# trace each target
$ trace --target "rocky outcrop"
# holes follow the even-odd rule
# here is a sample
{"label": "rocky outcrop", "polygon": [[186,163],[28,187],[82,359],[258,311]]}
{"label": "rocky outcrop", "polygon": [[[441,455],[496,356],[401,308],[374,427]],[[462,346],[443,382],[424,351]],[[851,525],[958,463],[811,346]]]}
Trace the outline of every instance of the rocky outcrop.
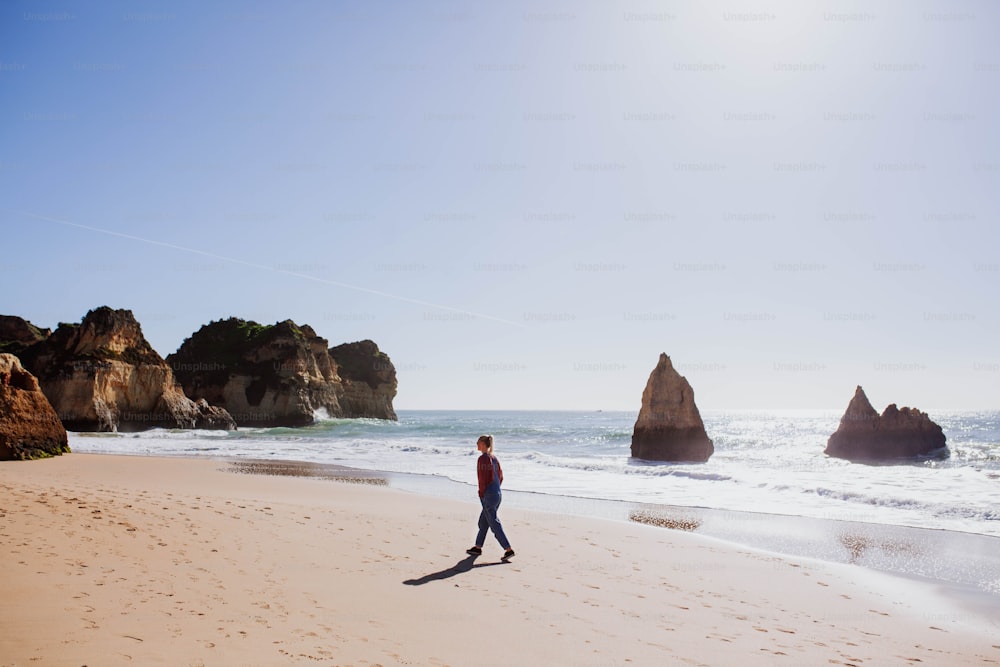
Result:
{"label": "rocky outcrop", "polygon": [[18,354],[28,347],[47,338],[51,333],[51,329],[41,329],[25,319],[16,316],[0,315],[0,352],[6,352]]}
{"label": "rocky outcrop", "polygon": [[49,457],[69,452],[67,433],[55,411],[41,390],[37,379],[22,366],[20,360],[12,354],[0,353],[0,460],[19,460]]}
{"label": "rocky outcrop", "polygon": [[19,353],[25,366],[37,377],[42,389],[66,428],[75,431],[137,431],[155,427],[170,428],[236,428],[232,419],[224,410],[188,399],[179,387],[169,366],[149,345],[131,311],[101,307],[87,313],[80,324],[59,324],[55,332]]}
{"label": "rocky outcrop", "polygon": [[327,340],[318,336],[309,325],[299,326],[290,320],[267,326],[235,317],[205,325],[182,343],[178,351],[167,358],[188,396],[226,407],[240,425],[255,426],[300,426],[314,423],[316,413],[321,411],[333,417],[344,416],[340,401],[342,385],[336,366],[329,354]]}
{"label": "rocky outcrop", "polygon": [[897,409],[896,404],[891,404],[879,415],[869,401],[862,387],[858,386],[836,432],[829,438],[825,453],[830,456],[855,461],[872,461],[929,456],[947,456],[946,439],[940,426],[932,421],[927,414],[914,408]]}
{"label": "rocky outcrop", "polygon": [[695,403],[693,390],[687,380],[675,370],[669,357],[663,352],[657,365],[650,375],[642,397],[642,404],[633,432],[631,449],[632,457],[649,460],[684,462],[706,462],[714,451],[713,443],[707,436],[702,419]]}
{"label": "rocky outcrop", "polygon": [[343,344],[329,349],[329,353],[336,365],[343,385],[340,403],[344,415],[351,417],[362,417],[393,420],[397,419],[392,403],[397,391],[396,371],[389,357],[370,339],[357,342]]}

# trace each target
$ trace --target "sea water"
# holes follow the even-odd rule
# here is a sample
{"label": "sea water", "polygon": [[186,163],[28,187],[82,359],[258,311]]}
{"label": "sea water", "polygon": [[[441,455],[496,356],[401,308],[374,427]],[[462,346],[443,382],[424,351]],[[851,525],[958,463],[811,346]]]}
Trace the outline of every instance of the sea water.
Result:
{"label": "sea water", "polygon": [[399,421],[324,419],[309,427],[207,431],[157,430],[128,434],[70,434],[70,446],[77,452],[224,457],[307,461],[448,480],[471,488],[475,483],[476,437],[491,432],[505,475],[504,490],[563,497],[771,514],[956,531],[1000,538],[1000,412],[935,412],[931,417],[944,428],[950,453],[949,458],[898,462],[886,466],[853,463],[823,455],[827,438],[836,430],[840,416],[837,411],[710,411],[703,413],[706,429],[715,446],[715,454],[704,464],[653,463],[630,458],[630,440],[636,412],[462,411],[404,411],[399,411]]}

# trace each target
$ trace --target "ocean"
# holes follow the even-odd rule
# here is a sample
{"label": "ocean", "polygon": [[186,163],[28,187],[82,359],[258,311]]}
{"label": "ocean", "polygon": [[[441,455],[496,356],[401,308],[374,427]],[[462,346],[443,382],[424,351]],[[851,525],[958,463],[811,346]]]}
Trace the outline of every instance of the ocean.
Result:
{"label": "ocean", "polygon": [[630,459],[630,444],[635,412],[470,411],[401,411],[398,421],[322,419],[311,427],[209,431],[156,430],[123,434],[71,434],[71,447],[78,452],[254,458],[337,464],[360,469],[441,477],[470,487],[475,484],[476,437],[486,432],[495,435],[496,453],[505,470],[505,490],[581,498],[765,513],[952,530],[1000,537],[1000,411],[934,413],[948,439],[950,458],[888,465],[857,464],[824,456],[826,440],[837,427],[840,415],[832,411],[755,411],[703,413],[706,429],[715,444],[715,454],[704,464],[653,463]]}
{"label": "ocean", "polygon": [[822,453],[828,437],[838,426],[840,411],[705,411],[702,416],[716,452],[706,464],[676,464],[639,461],[630,457],[631,432],[637,412],[507,411],[400,411],[399,421],[322,419],[310,427],[212,431],[154,430],[138,433],[70,433],[70,445],[75,452],[309,462],[387,473],[392,485],[405,490],[465,499],[477,505],[475,484],[476,440],[480,434],[491,433],[504,471],[504,505],[634,520],[687,529],[771,551],[866,565],[900,574],[945,581],[1000,597],[1000,411],[931,413],[947,435],[950,457],[873,466],[829,458]]}

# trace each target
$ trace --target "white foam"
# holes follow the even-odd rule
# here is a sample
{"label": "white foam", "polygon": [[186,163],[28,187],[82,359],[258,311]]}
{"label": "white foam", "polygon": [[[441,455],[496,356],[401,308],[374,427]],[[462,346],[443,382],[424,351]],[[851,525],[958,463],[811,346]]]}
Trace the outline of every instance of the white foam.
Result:
{"label": "white foam", "polygon": [[530,492],[734,510],[751,510],[780,514],[937,528],[1000,536],[1000,414],[946,414],[942,420],[955,452],[975,452],[975,457],[953,454],[951,459],[920,464],[869,466],[828,458],[822,453],[826,438],[838,419],[827,414],[795,414],[727,413],[706,415],[706,428],[715,441],[716,453],[706,464],[658,464],[630,459],[630,429],[635,413],[403,412],[399,423],[376,420],[327,420],[299,429],[242,429],[236,432],[156,430],[135,434],[70,434],[73,451],[141,454],[248,457],[335,463],[364,469],[437,475],[464,482],[475,481],[473,438],[481,432],[493,432],[505,474],[505,488]]}

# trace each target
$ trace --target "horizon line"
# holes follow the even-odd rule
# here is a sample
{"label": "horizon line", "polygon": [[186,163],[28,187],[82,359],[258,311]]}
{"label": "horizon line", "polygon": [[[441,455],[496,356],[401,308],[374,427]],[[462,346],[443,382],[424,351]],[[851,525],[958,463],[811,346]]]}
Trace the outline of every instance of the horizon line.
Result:
{"label": "horizon line", "polygon": [[[400,407],[394,406],[395,411],[428,412],[558,412],[590,413],[611,412],[625,412],[638,413],[640,409],[610,408],[558,408],[554,407],[544,408],[499,408],[495,407],[481,408]],[[795,411],[805,412],[830,411],[843,414],[847,406],[835,408],[825,407],[755,407],[699,408],[699,412],[706,413],[731,412]],[[924,412],[936,411],[941,412],[968,412],[989,411],[1000,412],[1000,407],[975,407],[971,408],[945,407],[933,407],[929,408],[917,408]]]}

